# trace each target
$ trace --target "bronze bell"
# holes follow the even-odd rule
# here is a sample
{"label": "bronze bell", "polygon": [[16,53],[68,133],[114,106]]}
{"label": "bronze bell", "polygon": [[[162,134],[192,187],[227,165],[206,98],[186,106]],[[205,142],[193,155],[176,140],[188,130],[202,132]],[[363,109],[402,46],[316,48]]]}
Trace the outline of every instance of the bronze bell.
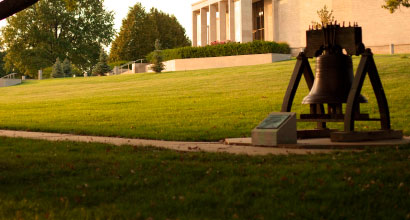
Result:
{"label": "bronze bell", "polygon": [[[331,104],[335,104],[346,103],[348,98],[349,93],[353,82],[353,65],[351,56],[345,55],[341,53],[337,53],[333,54],[325,54],[317,57],[316,66],[316,73],[314,83],[312,88],[309,94],[303,99],[302,104],[322,104],[326,103]],[[368,102],[366,98],[360,95],[360,103],[366,103]]]}

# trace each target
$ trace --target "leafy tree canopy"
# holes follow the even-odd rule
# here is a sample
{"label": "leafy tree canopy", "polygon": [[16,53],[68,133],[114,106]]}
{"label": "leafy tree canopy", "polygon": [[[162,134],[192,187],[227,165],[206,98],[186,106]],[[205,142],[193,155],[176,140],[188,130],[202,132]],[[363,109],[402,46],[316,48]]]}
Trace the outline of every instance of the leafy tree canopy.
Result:
{"label": "leafy tree canopy", "polygon": [[122,25],[119,34],[113,42],[111,47],[110,56],[110,61],[127,60],[135,60],[140,58],[144,55],[152,51],[152,47],[150,45],[150,39],[156,34],[154,26],[148,18],[148,16],[144,8],[140,3],[136,3],[129,11],[126,18],[122,21]]}
{"label": "leafy tree canopy", "polygon": [[399,8],[402,6],[406,7],[410,7],[410,0],[385,0],[386,4],[381,7],[388,9],[391,13],[393,13]]}
{"label": "leafy tree canopy", "polygon": [[161,42],[161,49],[170,49],[178,47],[189,46],[191,45],[191,41],[189,39],[186,35],[186,32],[182,25],[178,21],[174,15],[170,15],[158,10],[155,8],[151,8],[149,16],[154,23],[158,34],[156,38],[152,39],[154,48],[155,48],[155,43],[157,38]]}
{"label": "leafy tree canopy", "polygon": [[7,54],[4,59],[6,68],[15,70],[27,75],[35,76],[38,70],[52,65],[58,57],[63,59],[67,58],[82,71],[90,71],[92,67],[98,60],[100,48],[104,45],[109,45],[114,35],[113,22],[113,13],[105,10],[103,6],[103,0],[43,0],[25,10],[7,19],[8,25],[2,29],[3,41]]}
{"label": "leafy tree canopy", "polygon": [[6,52],[4,52],[0,51],[0,77],[2,77],[6,75],[7,75],[8,72],[5,70],[4,65],[5,64],[3,60],[4,56],[5,58]]}
{"label": "leafy tree canopy", "polygon": [[152,8],[148,14],[144,7],[139,3],[130,8],[128,15],[123,21],[119,34],[112,44],[110,55],[110,61],[129,60],[135,60],[145,58],[146,55],[154,50],[155,46],[155,40],[158,39],[161,41],[163,49],[167,49],[185,46],[189,46],[191,43],[185,33],[185,30],[177,20],[175,16],[164,13],[154,8]]}

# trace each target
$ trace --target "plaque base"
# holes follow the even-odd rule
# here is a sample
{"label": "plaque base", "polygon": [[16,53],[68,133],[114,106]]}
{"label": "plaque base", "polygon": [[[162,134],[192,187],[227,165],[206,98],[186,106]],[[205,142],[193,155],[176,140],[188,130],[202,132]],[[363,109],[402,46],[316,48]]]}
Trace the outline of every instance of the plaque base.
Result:
{"label": "plaque base", "polygon": [[399,130],[375,130],[377,131],[347,132],[335,132],[331,133],[331,141],[334,142],[352,142],[371,141],[383,140],[402,139],[403,137],[403,131]]}
{"label": "plaque base", "polygon": [[[275,121],[271,119],[276,117],[280,118],[284,118],[284,116],[290,116],[285,118],[287,119],[282,121],[281,120],[280,124],[275,124],[275,128],[273,130],[270,125],[263,126],[259,125],[259,126],[252,130],[252,145],[257,146],[265,146],[270,147],[277,146],[280,144],[297,144],[296,118],[296,114],[287,112],[280,113],[272,113],[266,118],[271,120],[269,121]],[[265,123],[260,124],[266,124],[266,119],[264,121]],[[268,128],[262,128],[266,126]],[[277,123],[277,121],[274,122]]]}

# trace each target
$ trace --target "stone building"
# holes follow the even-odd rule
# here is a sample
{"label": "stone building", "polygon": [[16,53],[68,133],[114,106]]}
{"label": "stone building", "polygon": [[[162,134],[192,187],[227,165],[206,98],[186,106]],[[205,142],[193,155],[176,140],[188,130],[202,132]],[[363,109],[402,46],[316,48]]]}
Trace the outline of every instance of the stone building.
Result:
{"label": "stone building", "polygon": [[401,8],[393,14],[381,7],[385,0],[203,0],[192,4],[193,40],[193,46],[205,45],[217,41],[249,42],[255,40],[265,40],[289,43],[296,52],[305,46],[305,32],[314,21],[319,21],[317,11],[321,9],[326,5],[332,12],[339,24],[343,22],[347,25],[356,21],[363,29],[363,40],[366,46],[371,48],[377,53],[390,53],[393,47],[396,53],[410,52],[410,8]]}

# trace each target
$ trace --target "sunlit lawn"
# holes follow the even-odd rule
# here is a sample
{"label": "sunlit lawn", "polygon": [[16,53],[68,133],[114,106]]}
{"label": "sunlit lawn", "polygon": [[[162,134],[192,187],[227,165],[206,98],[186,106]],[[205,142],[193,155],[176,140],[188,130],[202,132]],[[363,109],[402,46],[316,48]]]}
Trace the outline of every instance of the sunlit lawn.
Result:
{"label": "sunlit lawn", "polygon": [[[20,139],[0,138],[0,219],[403,219],[410,218],[410,145],[390,148],[368,148],[364,152],[336,153],[324,155],[251,156],[208,153],[186,153],[147,147],[113,146],[109,145],[66,142],[52,142]],[[0,128],[26,130],[173,140],[217,140],[227,137],[249,136],[251,131],[269,112],[279,111],[295,60],[266,65],[158,74],[143,74],[122,76],[28,81],[22,85],[0,89]],[[402,129],[409,135],[410,77],[410,59],[399,56],[376,56],[376,60],[390,105],[393,128]],[[377,118],[375,99],[367,80],[363,93],[371,103],[361,106],[363,110]],[[308,112],[307,106],[299,104],[308,91],[303,82],[295,101],[295,112]],[[359,123],[358,129],[378,128],[378,123]]]}
{"label": "sunlit lawn", "polygon": [[[5,88],[0,88],[0,128],[7,129],[56,132],[154,139],[175,140],[214,141],[229,137],[238,137],[249,136],[252,129],[271,112],[280,111],[282,100],[295,64],[295,60],[264,65],[156,74],[150,73],[133,75],[67,79],[56,79],[40,81],[27,81],[23,85]],[[376,61],[390,106],[393,128],[402,129],[409,135],[410,110],[410,58],[405,58],[401,55],[376,56]],[[378,111],[374,95],[367,79],[363,94],[369,98],[370,104],[363,104],[361,109],[378,118]],[[307,112],[308,108],[300,104],[302,98],[307,95],[306,84],[302,82],[295,101],[294,112]],[[378,122],[357,124],[358,129],[379,128]],[[311,126],[299,124],[299,128]],[[359,58],[354,58],[357,67]]]}

